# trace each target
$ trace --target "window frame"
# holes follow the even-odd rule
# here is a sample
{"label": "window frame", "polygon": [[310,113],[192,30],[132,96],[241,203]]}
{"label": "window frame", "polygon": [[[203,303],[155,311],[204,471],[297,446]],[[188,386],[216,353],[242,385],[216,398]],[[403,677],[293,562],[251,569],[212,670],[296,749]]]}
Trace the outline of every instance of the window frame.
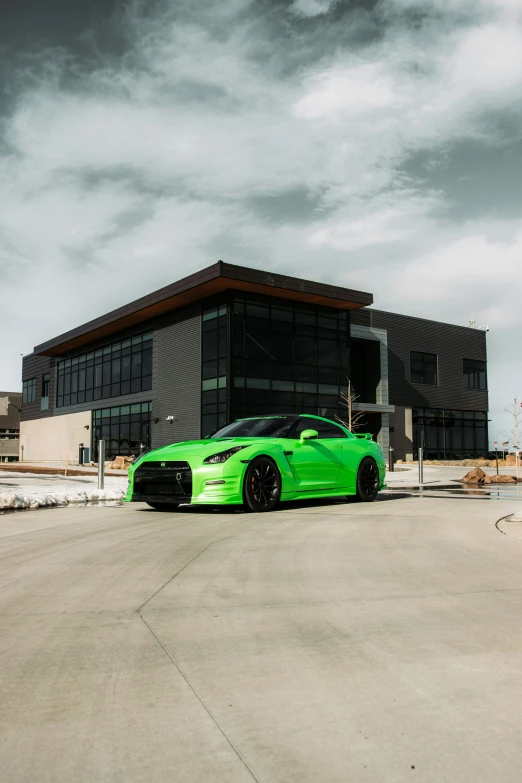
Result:
{"label": "window frame", "polygon": [[40,406],[41,410],[49,410],[50,381],[50,373],[43,373],[41,381],[41,391]]}
{"label": "window frame", "polygon": [[[463,374],[463,388],[476,391],[488,391],[487,365],[487,360],[482,360],[463,358],[462,362]],[[484,386],[473,386],[466,382],[466,378],[477,374],[479,378],[482,373],[484,374]],[[468,362],[482,365],[481,369],[476,368],[470,372],[466,373],[465,368],[466,362]]]}
{"label": "window frame", "polygon": [[[440,377],[439,372],[439,355],[435,353],[410,349],[410,382],[419,385],[439,386]],[[424,380],[414,380],[412,366],[414,354],[423,358],[421,360],[417,359],[415,361],[422,361],[422,372],[421,377],[426,378],[426,365],[430,360],[426,361],[426,357],[435,357],[436,374],[434,383]]]}
{"label": "window frame", "polygon": [[54,393],[55,407],[60,409],[99,400],[104,400],[151,391],[153,387],[154,353],[154,329],[148,329],[101,347],[57,362],[56,371],[56,388]]}
{"label": "window frame", "polygon": [[23,380],[22,385],[22,404],[28,404],[36,402],[36,390],[37,380],[36,376],[29,379]]}

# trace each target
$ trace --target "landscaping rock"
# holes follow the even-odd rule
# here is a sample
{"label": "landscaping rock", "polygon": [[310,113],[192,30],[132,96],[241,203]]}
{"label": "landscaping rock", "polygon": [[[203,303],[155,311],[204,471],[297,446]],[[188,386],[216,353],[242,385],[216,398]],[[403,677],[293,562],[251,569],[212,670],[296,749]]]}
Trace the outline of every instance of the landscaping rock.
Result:
{"label": "landscaping rock", "polygon": [[480,468],[476,467],[471,470],[461,479],[461,483],[472,484],[491,484],[491,477]]}
{"label": "landscaping rock", "polygon": [[500,475],[495,476],[491,477],[491,482],[496,484],[515,483],[517,482],[516,476]]}
{"label": "landscaping rock", "polygon": [[112,463],[107,463],[106,467],[113,469],[128,470],[130,464],[134,463],[134,456],[117,456]]}

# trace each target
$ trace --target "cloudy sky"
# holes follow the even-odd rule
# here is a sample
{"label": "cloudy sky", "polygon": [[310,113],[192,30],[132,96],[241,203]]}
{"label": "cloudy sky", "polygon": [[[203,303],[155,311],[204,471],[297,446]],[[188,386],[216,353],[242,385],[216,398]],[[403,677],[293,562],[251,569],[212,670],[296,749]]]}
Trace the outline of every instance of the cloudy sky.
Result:
{"label": "cloudy sky", "polygon": [[522,390],[522,0],[176,0],[114,2],[110,0],[3,0],[0,29],[0,219],[1,341],[0,388],[20,389],[21,355],[40,342],[220,259],[371,291],[377,307],[466,325],[470,313],[478,325],[489,324],[492,437],[510,424],[500,409]]}

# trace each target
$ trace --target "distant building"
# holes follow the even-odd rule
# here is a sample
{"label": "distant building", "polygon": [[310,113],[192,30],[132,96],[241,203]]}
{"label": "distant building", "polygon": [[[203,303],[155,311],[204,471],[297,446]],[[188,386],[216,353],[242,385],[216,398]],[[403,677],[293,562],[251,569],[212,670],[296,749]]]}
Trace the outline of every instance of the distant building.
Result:
{"label": "distant building", "polygon": [[26,460],[62,460],[77,457],[79,444],[87,445],[95,458],[100,437],[106,441],[107,456],[131,454],[181,440],[202,438],[235,418],[274,413],[313,413],[346,420],[348,414],[341,398],[349,378],[358,397],[353,409],[364,412],[362,430],[371,431],[386,453],[392,445],[396,458],[413,459],[422,445],[428,458],[460,458],[487,454],[488,445],[487,426],[486,336],[483,331],[371,309],[372,294],[219,262],[203,270],[37,346],[23,361],[24,396],[21,435]]}
{"label": "distant building", "polygon": [[19,392],[4,392],[0,391],[0,462],[11,462],[18,461],[19,455],[20,420],[21,416],[22,396]]}

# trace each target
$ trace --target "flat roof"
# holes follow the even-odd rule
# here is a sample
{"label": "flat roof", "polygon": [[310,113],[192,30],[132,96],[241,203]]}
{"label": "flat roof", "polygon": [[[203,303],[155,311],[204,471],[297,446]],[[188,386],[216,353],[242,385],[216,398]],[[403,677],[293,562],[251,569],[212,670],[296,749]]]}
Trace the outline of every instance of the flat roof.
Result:
{"label": "flat roof", "polygon": [[41,344],[34,348],[34,354],[56,356],[173,310],[177,309],[223,291],[233,289],[349,310],[362,308],[374,303],[372,294],[331,285],[244,267],[218,261],[205,269],[193,274]]}

